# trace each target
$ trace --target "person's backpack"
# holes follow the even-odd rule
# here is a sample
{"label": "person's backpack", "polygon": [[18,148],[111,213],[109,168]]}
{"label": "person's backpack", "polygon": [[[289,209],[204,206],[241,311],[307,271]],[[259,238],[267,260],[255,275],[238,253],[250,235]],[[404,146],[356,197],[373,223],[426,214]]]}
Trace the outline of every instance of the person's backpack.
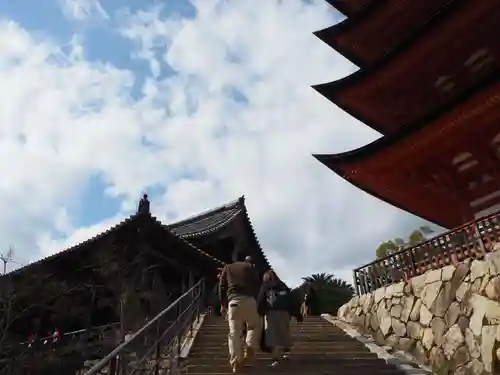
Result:
{"label": "person's backpack", "polygon": [[268,307],[271,309],[282,310],[290,310],[290,291],[286,288],[273,287],[268,290],[266,299]]}

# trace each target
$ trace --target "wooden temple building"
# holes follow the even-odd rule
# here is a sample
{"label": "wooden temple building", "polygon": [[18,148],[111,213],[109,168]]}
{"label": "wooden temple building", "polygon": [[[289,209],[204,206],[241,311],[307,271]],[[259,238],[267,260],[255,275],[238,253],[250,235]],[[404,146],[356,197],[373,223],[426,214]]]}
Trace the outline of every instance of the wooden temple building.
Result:
{"label": "wooden temple building", "polygon": [[470,1],[462,0],[329,0],[329,2],[347,17],[339,23],[316,33],[319,38],[357,65],[359,70],[340,80],[315,86],[318,92],[345,111],[382,135],[379,139],[358,149],[338,154],[313,155],[321,162],[337,174],[364,191],[401,209],[447,228],[453,228],[467,222],[500,211],[500,43],[496,40],[500,32],[500,2],[493,0]]}
{"label": "wooden temple building", "polygon": [[[106,231],[77,245],[0,277],[0,375],[26,374],[35,375],[61,373],[59,362],[65,361],[65,374],[75,374],[85,360],[101,358],[117,346],[127,332],[133,332],[169,305],[186,290],[200,279],[204,279],[208,299],[215,286],[218,270],[228,263],[251,255],[260,274],[270,267],[254,232],[242,197],[235,201],[180,222],[164,225],[150,213],[146,195],[141,202],[137,213]],[[74,368],[68,367],[69,362],[74,363]]]}

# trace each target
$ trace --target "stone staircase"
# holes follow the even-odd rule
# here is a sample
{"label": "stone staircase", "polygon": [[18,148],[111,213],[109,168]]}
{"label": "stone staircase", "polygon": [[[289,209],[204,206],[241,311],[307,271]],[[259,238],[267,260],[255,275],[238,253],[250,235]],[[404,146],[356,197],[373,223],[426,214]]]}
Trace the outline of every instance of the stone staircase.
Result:
{"label": "stone staircase", "polygon": [[[262,375],[271,374],[275,375],[282,374],[323,375],[331,374],[340,375],[403,375],[404,372],[378,358],[375,354],[370,352],[363,344],[347,335],[339,328],[319,317],[307,317],[303,323],[297,323],[293,319],[292,332],[294,343],[291,358],[284,360],[276,367],[270,368],[271,361],[269,354],[259,352],[252,367],[245,368],[244,373],[258,374]],[[228,332],[227,323],[222,317],[211,317],[206,319],[196,338],[188,357],[183,360],[182,373],[194,375],[201,374],[230,374],[231,372],[228,362],[227,334]]]}

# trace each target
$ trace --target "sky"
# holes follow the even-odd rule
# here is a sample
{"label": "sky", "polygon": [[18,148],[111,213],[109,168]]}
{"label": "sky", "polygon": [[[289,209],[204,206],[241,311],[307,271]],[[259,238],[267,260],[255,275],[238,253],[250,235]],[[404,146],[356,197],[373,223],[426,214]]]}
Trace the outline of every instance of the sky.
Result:
{"label": "sky", "polygon": [[364,193],[341,179],[311,156],[315,153],[333,153],[354,149],[378,138],[379,134],[355,120],[312,89],[311,85],[332,81],[352,73],[358,68],[311,34],[342,20],[342,16],[323,0],[155,0],[134,1],[126,0],[8,0],[0,2],[0,162],[2,177],[0,181],[0,254],[12,246],[15,252],[11,268],[51,255],[102,231],[132,214],[143,191],[150,195],[152,213],[166,224],[233,200],[245,194],[249,214],[266,255],[281,278],[293,286],[310,273],[327,272],[352,282],[352,269],[373,260],[376,247],[384,240],[406,235],[424,222]]}

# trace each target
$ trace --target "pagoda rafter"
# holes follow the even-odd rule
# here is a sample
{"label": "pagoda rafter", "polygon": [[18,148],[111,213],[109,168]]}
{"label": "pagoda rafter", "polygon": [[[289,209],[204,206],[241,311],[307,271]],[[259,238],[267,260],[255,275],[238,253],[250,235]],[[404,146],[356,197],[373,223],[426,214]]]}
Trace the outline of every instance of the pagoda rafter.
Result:
{"label": "pagoda rafter", "polygon": [[333,82],[314,86],[316,90],[344,110],[367,125],[384,134],[394,134],[403,128],[415,126],[440,115],[445,111],[456,105],[457,100],[466,96],[489,80],[491,76],[500,70],[500,45],[497,41],[497,36],[500,32],[500,8],[496,0],[485,0],[480,2],[465,2],[439,22],[432,23],[412,45],[391,56],[388,60],[367,69],[362,69],[343,79]]}
{"label": "pagoda rafter", "polygon": [[314,33],[319,38],[356,65],[363,69],[373,66],[392,54],[407,47],[407,45],[419,37],[431,22],[439,22],[442,17],[446,17],[453,9],[465,2],[465,0],[424,0],[420,1],[406,0],[393,1],[389,0],[381,0],[372,3],[361,12],[334,25]]}
{"label": "pagoda rafter", "polygon": [[383,137],[370,144],[356,150],[340,154],[314,156],[320,161],[341,176],[361,189],[397,207],[445,227],[452,227],[500,208],[500,176],[494,161],[499,159],[500,141],[500,128],[498,124],[498,107],[500,103],[500,81],[498,77],[488,88],[477,94],[461,105],[420,130],[409,134],[401,134]]}
{"label": "pagoda rafter", "polygon": [[326,0],[329,4],[336,8],[341,13],[348,17],[355,16],[361,12],[363,12],[367,7],[376,2],[376,0]]}

